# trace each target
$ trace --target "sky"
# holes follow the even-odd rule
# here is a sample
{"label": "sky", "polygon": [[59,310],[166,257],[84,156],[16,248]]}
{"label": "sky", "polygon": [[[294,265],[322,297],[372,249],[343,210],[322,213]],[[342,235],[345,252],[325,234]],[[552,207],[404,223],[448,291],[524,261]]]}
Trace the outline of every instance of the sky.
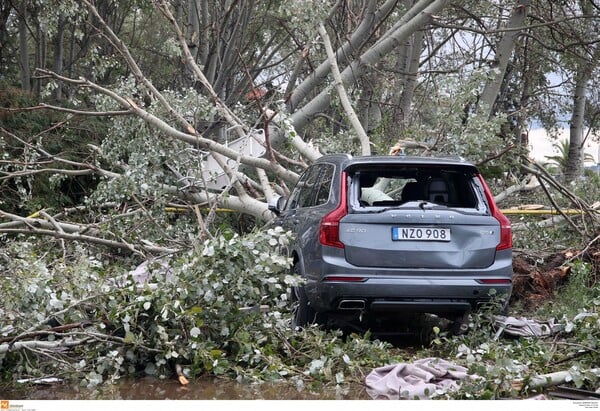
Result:
{"label": "sky", "polygon": [[[546,132],[543,128],[534,128],[529,131],[529,139],[531,152],[531,156],[536,160],[541,161],[547,161],[546,156],[558,155],[558,150],[554,149],[552,145],[556,142],[549,139]],[[592,142],[588,140],[586,141],[585,152],[591,154],[596,163],[600,162],[599,158],[600,154],[599,143]],[[569,128],[562,129],[561,140],[569,139]],[[586,162],[586,166],[594,164],[590,162]]]}

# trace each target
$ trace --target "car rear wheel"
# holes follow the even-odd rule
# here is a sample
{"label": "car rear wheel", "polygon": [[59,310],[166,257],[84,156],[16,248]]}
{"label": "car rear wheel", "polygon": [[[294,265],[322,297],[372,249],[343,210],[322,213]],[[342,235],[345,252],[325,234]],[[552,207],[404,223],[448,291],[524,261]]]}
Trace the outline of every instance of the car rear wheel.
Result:
{"label": "car rear wheel", "polygon": [[[323,324],[323,320],[324,316],[321,314],[316,312],[311,306],[305,290],[301,285],[296,287],[292,287],[291,291],[292,313],[292,329],[298,327],[302,328],[312,324]],[[292,267],[292,274],[295,275],[301,276],[300,270],[297,264]]]}
{"label": "car rear wheel", "polygon": [[294,328],[298,327],[302,328],[314,323],[316,320],[316,312],[310,306],[306,293],[303,287],[292,287],[292,299],[293,307],[292,311],[293,315],[292,320],[292,327]]}

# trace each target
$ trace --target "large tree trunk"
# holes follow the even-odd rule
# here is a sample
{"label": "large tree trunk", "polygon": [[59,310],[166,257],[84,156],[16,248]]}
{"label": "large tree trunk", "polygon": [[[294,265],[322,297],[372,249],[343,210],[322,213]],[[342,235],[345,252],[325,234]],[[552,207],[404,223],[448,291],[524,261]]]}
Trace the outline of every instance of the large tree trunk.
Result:
{"label": "large tree trunk", "polygon": [[[425,0],[420,0],[413,8],[406,13],[394,27],[384,34],[380,41],[371,47],[351,64],[340,73],[345,86],[355,81],[363,75],[367,70],[386,56],[390,52],[401,45],[410,36],[433,18],[434,15],[445,7],[450,2],[447,0],[436,0],[423,9],[423,5],[430,3]],[[331,87],[327,87],[314,98],[300,109],[292,114],[292,121],[296,129],[303,129],[316,114],[324,111],[330,103],[331,99]]]}
{"label": "large tree trunk", "polygon": [[498,45],[493,67],[492,68],[496,69],[496,73],[492,80],[487,83],[482,94],[479,104],[480,108],[488,111],[489,118],[495,113],[494,104],[500,91],[501,86],[505,76],[506,70],[516,43],[518,37],[521,32],[520,27],[523,27],[527,12],[527,8],[530,4],[530,0],[518,0],[513,9],[506,27],[506,29]]}
{"label": "large tree trunk", "polygon": [[[359,26],[352,34],[347,42],[336,51],[338,58],[338,65],[342,62],[339,60],[343,57],[351,56],[358,51],[371,36],[373,28],[379,25],[382,21],[390,12],[396,4],[398,0],[388,0],[376,11],[376,0],[369,0],[366,10],[365,16],[362,20]],[[288,109],[291,112],[295,111],[300,105],[303,99],[313,92],[328,74],[330,70],[330,66],[327,61],[324,61],[303,81],[294,90],[287,103]]]}
{"label": "large tree trunk", "polygon": [[568,154],[565,171],[565,180],[568,182],[573,180],[577,177],[582,175],[583,169],[583,133],[586,99],[586,94],[591,74],[588,63],[584,62],[577,73],[575,81],[575,88],[573,100],[573,107],[570,125],[569,149]]}
{"label": "large tree trunk", "polygon": [[397,108],[399,112],[401,120],[398,125],[401,131],[408,127],[410,119],[410,111],[417,83],[418,70],[420,62],[420,58],[424,40],[424,30],[418,30],[412,37],[408,64],[407,64],[403,82],[404,86],[401,93]]}

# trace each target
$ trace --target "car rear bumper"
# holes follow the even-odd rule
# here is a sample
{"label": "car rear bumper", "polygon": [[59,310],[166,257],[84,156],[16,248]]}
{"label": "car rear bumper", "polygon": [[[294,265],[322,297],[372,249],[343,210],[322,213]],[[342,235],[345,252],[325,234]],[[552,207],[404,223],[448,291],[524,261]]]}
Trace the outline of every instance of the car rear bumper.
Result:
{"label": "car rear bumper", "polygon": [[321,272],[313,276],[307,275],[308,282],[306,286],[307,294],[314,309],[320,312],[348,310],[361,310],[383,312],[404,312],[408,311],[438,313],[461,312],[477,309],[482,303],[489,301],[496,295],[506,302],[512,290],[512,254],[509,249],[507,252],[499,252],[493,265],[484,269],[441,270],[423,269],[402,270],[398,269],[367,269],[350,265],[342,257],[330,256],[324,259]]}
{"label": "car rear bumper", "polygon": [[331,282],[323,283],[315,290],[314,298],[309,297],[314,309],[320,312],[344,310],[391,311],[404,311],[440,313],[476,310],[483,303],[491,300],[494,295],[501,296],[503,301],[509,298],[512,288],[512,284],[493,285],[482,285],[473,280],[464,280],[460,281],[439,278],[426,281],[410,280],[374,279],[358,283]]}

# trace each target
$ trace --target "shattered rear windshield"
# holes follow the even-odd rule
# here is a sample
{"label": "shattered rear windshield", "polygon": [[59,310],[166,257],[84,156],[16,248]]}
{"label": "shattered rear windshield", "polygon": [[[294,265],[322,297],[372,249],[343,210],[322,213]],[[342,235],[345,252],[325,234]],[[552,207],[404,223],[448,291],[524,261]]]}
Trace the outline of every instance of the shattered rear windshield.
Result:
{"label": "shattered rear windshield", "polygon": [[478,203],[473,187],[473,175],[460,169],[431,167],[423,167],[371,168],[355,170],[351,177],[352,184],[354,188],[350,193],[355,197],[353,203],[358,204],[362,207],[382,207],[399,206],[413,201],[426,202],[449,207],[466,208],[476,208]]}

